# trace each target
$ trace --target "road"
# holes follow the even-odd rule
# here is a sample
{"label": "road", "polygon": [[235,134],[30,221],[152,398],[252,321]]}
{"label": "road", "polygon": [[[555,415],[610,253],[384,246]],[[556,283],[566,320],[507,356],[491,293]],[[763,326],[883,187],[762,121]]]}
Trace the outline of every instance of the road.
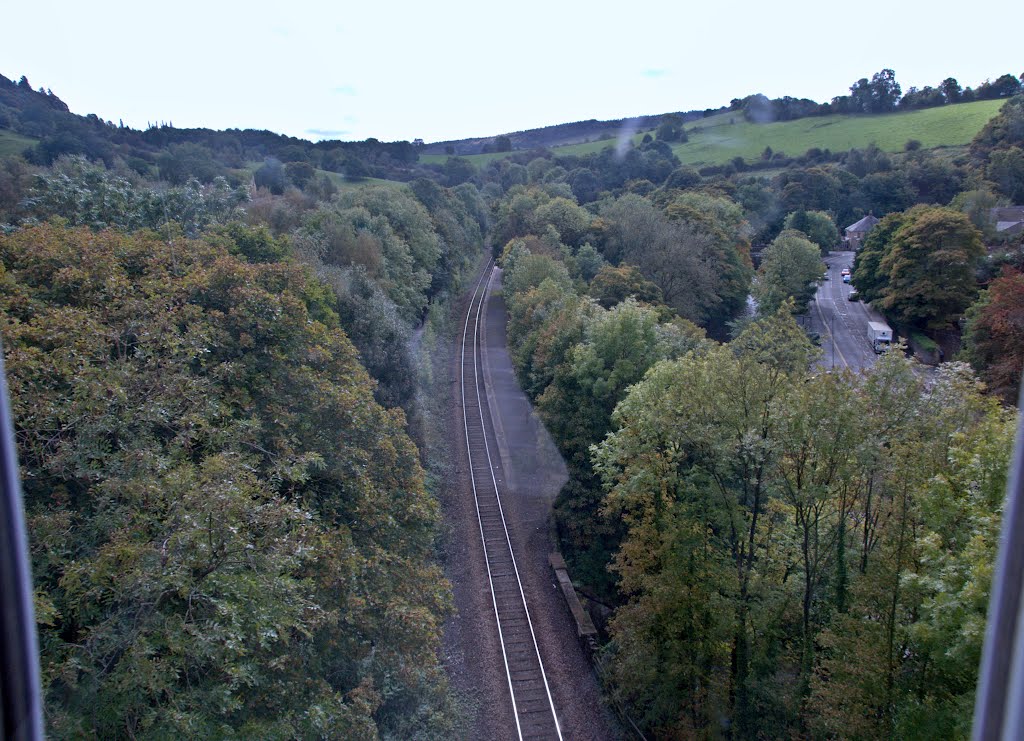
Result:
{"label": "road", "polygon": [[825,367],[842,367],[858,371],[872,367],[877,357],[872,348],[868,333],[868,321],[885,321],[882,317],[861,302],[847,300],[853,286],[842,282],[841,269],[853,266],[854,252],[832,252],[824,259],[828,266],[828,279],[821,283],[815,296],[809,304],[810,330],[820,335],[823,354],[819,363]]}

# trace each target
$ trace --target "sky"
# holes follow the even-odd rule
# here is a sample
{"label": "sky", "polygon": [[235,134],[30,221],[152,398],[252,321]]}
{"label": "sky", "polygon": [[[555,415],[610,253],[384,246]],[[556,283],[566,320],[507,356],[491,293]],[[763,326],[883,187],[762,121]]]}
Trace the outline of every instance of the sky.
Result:
{"label": "sky", "polygon": [[856,3],[798,0],[725,0],[624,2],[536,0],[497,3],[439,0],[429,2],[292,0],[277,1],[177,0],[168,4],[118,0],[0,2],[0,74],[52,90],[75,111],[137,128],[164,121],[178,127],[265,129],[305,139],[447,140],[491,135],[586,119],[610,119],[718,107],[749,94],[802,97],[822,102],[847,92],[851,83],[891,67],[903,89],[937,84],[951,75],[965,86],[1024,70],[1024,56],[1010,29],[1021,12],[1012,0],[977,0],[968,4],[946,0],[862,0]]}

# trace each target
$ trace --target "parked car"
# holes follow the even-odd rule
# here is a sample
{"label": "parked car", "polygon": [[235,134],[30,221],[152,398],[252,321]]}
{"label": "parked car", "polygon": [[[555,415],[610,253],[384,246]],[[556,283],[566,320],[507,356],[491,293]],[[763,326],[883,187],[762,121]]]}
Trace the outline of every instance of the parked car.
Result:
{"label": "parked car", "polygon": [[844,274],[842,278],[843,282],[847,284],[851,283],[851,277],[848,272],[847,274]]}
{"label": "parked car", "polygon": [[859,291],[853,290],[847,296],[847,300],[855,302],[860,300]]}

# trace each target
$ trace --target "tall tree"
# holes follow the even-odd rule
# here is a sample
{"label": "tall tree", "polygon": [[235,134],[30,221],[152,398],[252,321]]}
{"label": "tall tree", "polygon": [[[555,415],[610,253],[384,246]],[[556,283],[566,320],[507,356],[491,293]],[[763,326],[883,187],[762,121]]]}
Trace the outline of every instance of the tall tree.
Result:
{"label": "tall tree", "polygon": [[1024,273],[1006,267],[1001,275],[993,281],[967,313],[968,319],[964,335],[964,353],[990,387],[1008,403],[1016,403],[1021,376],[1024,371]]}
{"label": "tall tree", "polygon": [[920,327],[943,327],[955,320],[967,307],[977,292],[974,269],[983,252],[980,234],[964,214],[945,208],[918,207],[908,212],[908,221],[895,232],[879,265],[880,272],[885,276],[885,285],[881,291],[880,306],[891,314],[897,321]]}
{"label": "tall tree", "polygon": [[823,269],[819,247],[804,237],[804,233],[796,230],[786,230],[779,235],[764,252],[758,278],[754,291],[761,312],[766,315],[774,314],[789,298],[793,300],[792,308],[801,313],[815,292]]}

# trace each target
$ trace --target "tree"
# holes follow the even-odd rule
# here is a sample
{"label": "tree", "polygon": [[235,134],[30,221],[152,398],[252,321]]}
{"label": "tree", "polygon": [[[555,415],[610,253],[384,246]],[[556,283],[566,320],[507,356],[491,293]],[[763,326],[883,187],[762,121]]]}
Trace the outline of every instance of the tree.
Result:
{"label": "tree", "polygon": [[987,170],[988,179],[995,183],[1000,192],[1014,203],[1024,202],[1024,148],[1015,146],[1005,149],[993,151],[990,155]]}
{"label": "tree", "polygon": [[681,166],[672,171],[668,178],[665,180],[664,187],[668,189],[676,188],[683,189],[691,188],[700,185],[702,178],[699,173],[695,168],[688,166]]}
{"label": "tree", "polygon": [[820,211],[797,211],[787,215],[782,228],[798,230],[803,233],[809,240],[817,245],[824,255],[839,243],[839,234],[834,222],[827,213]]}
{"label": "tree", "polygon": [[285,164],[285,172],[288,179],[299,189],[305,189],[308,183],[312,180],[316,173],[312,165],[307,162],[301,161],[294,161]]}
{"label": "tree", "polygon": [[655,135],[657,141],[672,142],[686,142],[688,137],[685,132],[684,125],[682,118],[675,114],[668,114],[663,116],[656,130]]}
{"label": "tree", "polygon": [[952,104],[960,102],[963,92],[962,87],[955,78],[949,77],[940,84],[940,88],[947,104]]}
{"label": "tree", "polygon": [[870,103],[867,112],[880,113],[894,110],[898,103],[901,95],[901,89],[895,78],[895,73],[890,69],[885,69],[873,75],[870,86]]}
{"label": "tree", "polygon": [[536,209],[535,216],[537,226],[548,224],[554,227],[563,243],[571,247],[577,247],[581,246],[587,235],[593,216],[570,199],[560,197],[556,197]]}
{"label": "tree", "polygon": [[876,224],[867,235],[861,248],[855,256],[852,272],[853,281],[864,301],[871,302],[881,298],[883,290],[886,286],[888,278],[881,265],[894,235],[908,220],[907,214],[899,212],[887,215]]}
{"label": "tree", "polygon": [[960,211],[966,215],[987,240],[995,236],[995,226],[992,222],[991,215],[991,209],[1008,204],[998,196],[987,186],[982,186],[977,189],[960,192],[954,196],[950,203],[950,207]]}
{"label": "tree", "polygon": [[444,166],[445,184],[450,187],[464,183],[472,179],[476,174],[476,168],[469,159],[461,157],[448,157]]}
{"label": "tree", "polygon": [[963,214],[943,207],[918,207],[908,212],[908,221],[894,233],[879,264],[879,272],[886,277],[878,304],[898,322],[918,327],[943,327],[954,321],[970,304],[977,291],[974,270],[984,251],[979,232]]}
{"label": "tree", "polygon": [[598,251],[589,243],[589,242],[585,242],[575,253],[572,258],[572,262],[575,268],[574,276],[586,282],[591,282],[606,264]]}
{"label": "tree", "polygon": [[1024,97],[1015,96],[1002,105],[999,113],[987,122],[971,143],[971,152],[974,156],[987,159],[993,150],[1008,149],[1014,146],[1024,147]]}
{"label": "tree", "polygon": [[604,309],[609,309],[630,297],[646,303],[661,303],[662,297],[660,289],[653,283],[645,279],[637,267],[632,265],[624,264],[615,267],[604,264],[594,277],[589,288],[589,293]]}
{"label": "tree", "polygon": [[54,737],[211,737],[410,736],[410,729],[445,737],[453,732],[437,654],[448,595],[432,556],[436,511],[401,413],[382,409],[372,400],[372,384],[331,307],[330,292],[302,267],[287,263],[246,263],[215,242],[176,239],[172,245],[148,231],[130,234],[42,225],[0,237],[0,308],[32,548],[47,722]]}
{"label": "tree", "polygon": [[729,198],[689,191],[676,195],[666,209],[669,218],[708,236],[710,243],[706,261],[716,278],[711,287],[717,300],[705,310],[707,315],[693,321],[702,321],[713,333],[722,336],[726,323],[744,310],[753,272],[750,257],[750,241],[751,229],[741,208]]}
{"label": "tree", "polygon": [[793,310],[802,311],[815,292],[823,270],[819,247],[806,239],[803,233],[795,230],[786,230],[781,233],[764,252],[754,292],[759,304],[759,311],[764,315],[773,315],[788,299],[793,298]]}
{"label": "tree", "polygon": [[283,194],[287,183],[287,179],[283,165],[280,160],[272,157],[267,157],[264,162],[254,173],[254,180],[257,187],[267,188],[272,194],[277,195]]}
{"label": "tree", "polygon": [[967,312],[967,323],[964,334],[964,354],[995,393],[1011,404],[1017,401],[1021,376],[1024,371],[1024,273],[1006,267],[1002,275],[994,280]]}
{"label": "tree", "polygon": [[567,181],[571,187],[573,194],[580,204],[589,203],[597,199],[601,188],[601,182],[590,168],[579,168],[571,171]]}
{"label": "tree", "polygon": [[764,646],[758,636],[775,633],[778,625],[760,606],[778,603],[778,583],[764,579],[760,569],[775,559],[763,534],[781,525],[770,504],[775,454],[776,401],[805,369],[811,347],[787,311],[752,323],[731,347],[719,346],[656,365],[619,405],[614,418],[617,429],[594,450],[595,465],[606,487],[606,512],[624,521],[628,530],[614,563],[629,601],[613,620],[615,692],[640,704],[647,727],[663,729],[664,736],[699,732],[724,713],[741,738],[764,726],[757,694],[758,665]]}

